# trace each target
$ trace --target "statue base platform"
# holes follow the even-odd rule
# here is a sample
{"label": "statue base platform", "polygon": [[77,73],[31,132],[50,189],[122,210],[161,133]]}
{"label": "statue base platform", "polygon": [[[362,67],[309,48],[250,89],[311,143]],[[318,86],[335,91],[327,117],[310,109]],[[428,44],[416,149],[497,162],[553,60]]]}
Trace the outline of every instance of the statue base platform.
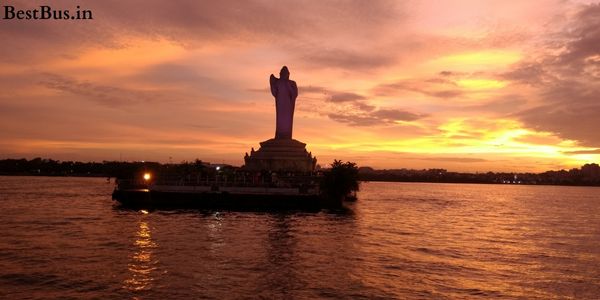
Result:
{"label": "statue base platform", "polygon": [[256,151],[252,150],[249,156],[246,152],[244,169],[251,171],[265,171],[288,172],[310,172],[314,171],[316,164],[316,158],[305,149],[306,144],[294,139],[270,139],[260,143],[260,149]]}

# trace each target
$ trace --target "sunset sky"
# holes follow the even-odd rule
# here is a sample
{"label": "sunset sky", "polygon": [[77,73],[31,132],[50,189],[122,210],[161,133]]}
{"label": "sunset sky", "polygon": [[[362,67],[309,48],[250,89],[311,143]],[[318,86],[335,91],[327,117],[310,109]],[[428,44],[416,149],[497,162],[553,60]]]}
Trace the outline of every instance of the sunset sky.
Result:
{"label": "sunset sky", "polygon": [[[243,154],[275,134],[275,102],[269,91],[269,76],[286,64],[299,87],[294,124],[294,138],[306,143],[322,166],[337,158],[376,168],[444,168],[454,171],[540,171],[575,167],[600,160],[600,4],[595,1],[315,1],[114,1],[48,1],[53,8],[74,9],[77,5],[93,11],[94,20],[0,20],[0,158],[43,157],[64,160],[146,160],[166,162],[199,159],[216,163],[243,164]],[[12,5],[22,9],[36,8],[40,1],[2,1],[0,5]]]}

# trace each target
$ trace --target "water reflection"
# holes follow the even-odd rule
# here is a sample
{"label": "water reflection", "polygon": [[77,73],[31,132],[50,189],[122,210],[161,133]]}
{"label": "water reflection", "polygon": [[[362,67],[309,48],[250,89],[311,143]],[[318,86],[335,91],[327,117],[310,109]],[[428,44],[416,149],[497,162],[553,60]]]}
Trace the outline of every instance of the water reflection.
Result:
{"label": "water reflection", "polygon": [[206,229],[207,237],[210,242],[208,246],[211,254],[216,254],[222,251],[222,248],[225,244],[223,233],[222,215],[218,212],[214,212],[209,220],[212,220],[207,223]]}
{"label": "water reflection", "polygon": [[268,233],[268,241],[266,245],[269,267],[272,271],[268,277],[269,285],[276,288],[282,297],[287,298],[288,292],[298,287],[300,283],[296,271],[295,264],[298,258],[296,256],[296,248],[297,240],[293,233],[291,215],[283,214],[275,216],[271,228]]}
{"label": "water reflection", "polygon": [[138,230],[136,233],[136,238],[133,244],[135,250],[128,265],[129,274],[129,278],[124,281],[124,287],[132,291],[147,290],[151,289],[153,281],[155,280],[154,274],[157,268],[156,266],[158,262],[154,254],[155,250],[158,246],[155,241],[153,241],[150,228],[146,221],[140,221]]}

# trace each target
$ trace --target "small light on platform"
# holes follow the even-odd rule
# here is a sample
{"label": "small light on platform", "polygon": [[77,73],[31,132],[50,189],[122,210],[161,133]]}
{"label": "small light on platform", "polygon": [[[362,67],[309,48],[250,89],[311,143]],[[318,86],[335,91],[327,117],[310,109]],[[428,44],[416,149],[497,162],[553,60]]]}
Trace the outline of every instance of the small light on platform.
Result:
{"label": "small light on platform", "polygon": [[148,211],[146,210],[141,210],[139,211],[143,214],[148,214]]}
{"label": "small light on platform", "polygon": [[145,173],[143,176],[144,180],[146,180],[146,181],[150,180],[151,176],[151,174],[149,173]]}
{"label": "small light on platform", "polygon": [[220,166],[217,166],[216,169],[218,172],[220,170]]}

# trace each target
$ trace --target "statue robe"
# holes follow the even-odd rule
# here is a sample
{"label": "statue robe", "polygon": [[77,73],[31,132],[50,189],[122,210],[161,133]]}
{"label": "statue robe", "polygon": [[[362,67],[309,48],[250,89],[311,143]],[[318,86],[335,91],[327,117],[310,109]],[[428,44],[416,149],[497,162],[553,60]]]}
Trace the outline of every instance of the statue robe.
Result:
{"label": "statue robe", "polygon": [[292,139],[293,118],[295,106],[295,102],[298,95],[298,91],[296,83],[294,81],[287,79],[278,79],[272,75],[270,79],[270,83],[272,95],[275,97],[276,105],[276,128],[275,139]]}

